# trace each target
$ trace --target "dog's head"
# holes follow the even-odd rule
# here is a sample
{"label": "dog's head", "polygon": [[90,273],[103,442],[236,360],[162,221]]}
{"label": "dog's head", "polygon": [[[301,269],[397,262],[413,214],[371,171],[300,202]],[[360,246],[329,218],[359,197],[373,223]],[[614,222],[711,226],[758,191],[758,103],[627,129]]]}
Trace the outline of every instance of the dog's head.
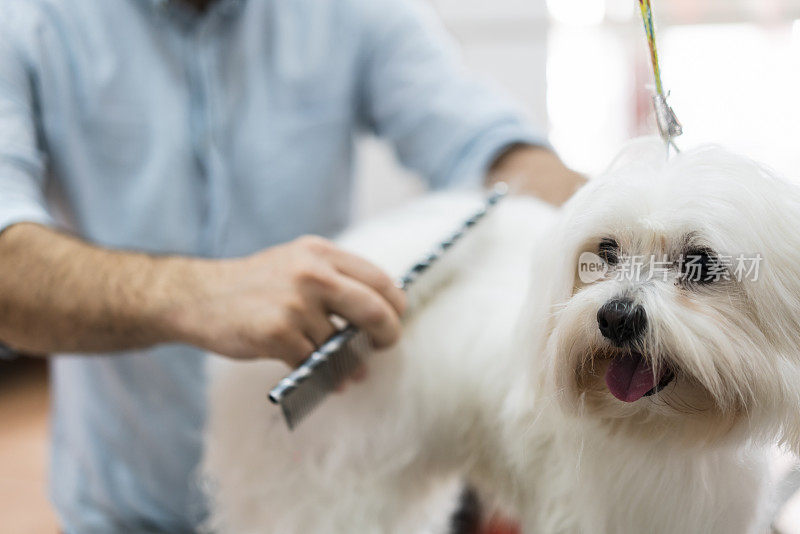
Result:
{"label": "dog's head", "polygon": [[712,439],[738,435],[778,436],[798,448],[800,438],[797,434],[800,402],[800,191],[759,165],[714,147],[694,150],[667,159],[663,144],[651,140],[634,142],[604,176],[592,181],[570,201],[555,236],[547,240],[551,249],[540,255],[541,271],[550,275],[535,286],[548,288],[537,313],[545,342],[541,380],[543,389],[558,396],[563,406],[574,414],[593,419],[611,430],[646,438]]}

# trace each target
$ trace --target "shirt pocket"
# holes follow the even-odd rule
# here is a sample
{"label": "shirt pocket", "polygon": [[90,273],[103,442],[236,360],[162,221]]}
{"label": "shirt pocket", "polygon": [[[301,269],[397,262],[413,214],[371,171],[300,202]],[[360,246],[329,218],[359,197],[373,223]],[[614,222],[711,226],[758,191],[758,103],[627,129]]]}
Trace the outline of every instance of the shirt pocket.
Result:
{"label": "shirt pocket", "polygon": [[297,93],[274,101],[259,120],[260,126],[254,125],[254,131],[264,128],[264,123],[268,124],[269,140],[267,150],[274,150],[276,156],[282,159],[285,155],[285,151],[325,150],[332,146],[339,146],[350,138],[355,110],[352,102],[347,95],[311,95],[307,93]]}
{"label": "shirt pocket", "polygon": [[136,173],[146,164],[150,137],[150,126],[147,120],[147,113],[137,111],[136,106],[114,105],[94,110],[84,118],[82,126],[86,142],[85,146],[88,158],[97,167],[115,175],[129,176]]}

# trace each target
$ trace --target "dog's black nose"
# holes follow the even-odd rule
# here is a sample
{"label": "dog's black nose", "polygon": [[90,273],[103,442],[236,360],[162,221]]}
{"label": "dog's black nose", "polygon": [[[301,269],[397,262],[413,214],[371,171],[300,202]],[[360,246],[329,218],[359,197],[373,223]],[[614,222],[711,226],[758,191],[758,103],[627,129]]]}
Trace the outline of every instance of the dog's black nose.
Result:
{"label": "dog's black nose", "polygon": [[641,305],[634,304],[632,300],[626,299],[615,299],[607,302],[598,310],[597,317],[598,324],[601,334],[616,345],[621,345],[625,342],[635,339],[643,333],[647,323],[646,313]]}

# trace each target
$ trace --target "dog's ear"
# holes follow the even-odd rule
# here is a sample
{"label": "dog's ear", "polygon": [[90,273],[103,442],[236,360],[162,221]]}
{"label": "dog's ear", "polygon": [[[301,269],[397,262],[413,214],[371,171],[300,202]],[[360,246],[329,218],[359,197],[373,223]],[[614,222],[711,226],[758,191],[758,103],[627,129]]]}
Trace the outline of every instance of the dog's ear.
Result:
{"label": "dog's ear", "polygon": [[753,293],[759,317],[776,358],[777,371],[780,381],[781,404],[777,412],[781,419],[775,422],[780,429],[780,439],[800,456],[800,231],[800,189],[793,187],[794,191],[783,191],[786,195],[781,201],[787,208],[774,213],[782,213],[780,217],[770,214],[764,222],[764,230],[772,234],[765,242],[764,259],[758,279],[751,283],[749,290]]}
{"label": "dog's ear", "polygon": [[758,258],[753,276],[745,276],[743,283],[751,313],[764,336],[766,345],[761,352],[763,357],[771,359],[770,366],[772,377],[761,377],[772,386],[763,390],[759,404],[766,421],[770,421],[764,430],[769,433],[776,431],[781,441],[800,455],[800,231],[800,187],[780,177],[771,170],[744,158],[726,158],[731,163],[726,167],[720,164],[730,181],[729,201],[738,205],[738,219],[726,221],[731,227],[724,234],[737,241],[744,242],[751,250],[739,251]]}
{"label": "dog's ear", "polygon": [[743,173],[749,176],[757,175],[759,180],[748,183],[741,179],[740,192],[735,196],[744,209],[740,210],[741,221],[736,229],[739,236],[746,234],[750,236],[748,241],[755,250],[742,252],[756,253],[762,257],[756,277],[748,286],[759,306],[757,311],[762,314],[767,325],[780,325],[781,334],[789,334],[792,342],[800,341],[800,231],[800,187],[779,177],[772,170],[752,162],[740,162],[737,169],[728,172],[738,172],[748,164],[751,168]]}

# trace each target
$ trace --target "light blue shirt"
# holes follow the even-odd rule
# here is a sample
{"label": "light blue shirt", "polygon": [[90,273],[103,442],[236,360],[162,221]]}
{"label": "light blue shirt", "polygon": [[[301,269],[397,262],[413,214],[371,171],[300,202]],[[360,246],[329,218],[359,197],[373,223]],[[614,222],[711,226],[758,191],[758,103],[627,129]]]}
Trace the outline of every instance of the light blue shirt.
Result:
{"label": "light blue shirt", "polygon": [[[477,184],[488,163],[509,143],[542,141],[509,103],[462,72],[455,50],[425,6],[400,0],[221,0],[200,18],[178,4],[149,0],[0,0],[0,230],[22,220],[67,227],[92,243],[115,248],[215,257],[241,256],[308,233],[331,236],[346,226],[351,210],[353,142],[360,127],[390,140],[403,164],[421,173],[435,189],[461,183]],[[205,507],[195,478],[204,416],[203,355],[198,349],[178,345],[107,356],[60,355],[53,363],[52,496],[66,533],[190,532],[203,517]]]}

